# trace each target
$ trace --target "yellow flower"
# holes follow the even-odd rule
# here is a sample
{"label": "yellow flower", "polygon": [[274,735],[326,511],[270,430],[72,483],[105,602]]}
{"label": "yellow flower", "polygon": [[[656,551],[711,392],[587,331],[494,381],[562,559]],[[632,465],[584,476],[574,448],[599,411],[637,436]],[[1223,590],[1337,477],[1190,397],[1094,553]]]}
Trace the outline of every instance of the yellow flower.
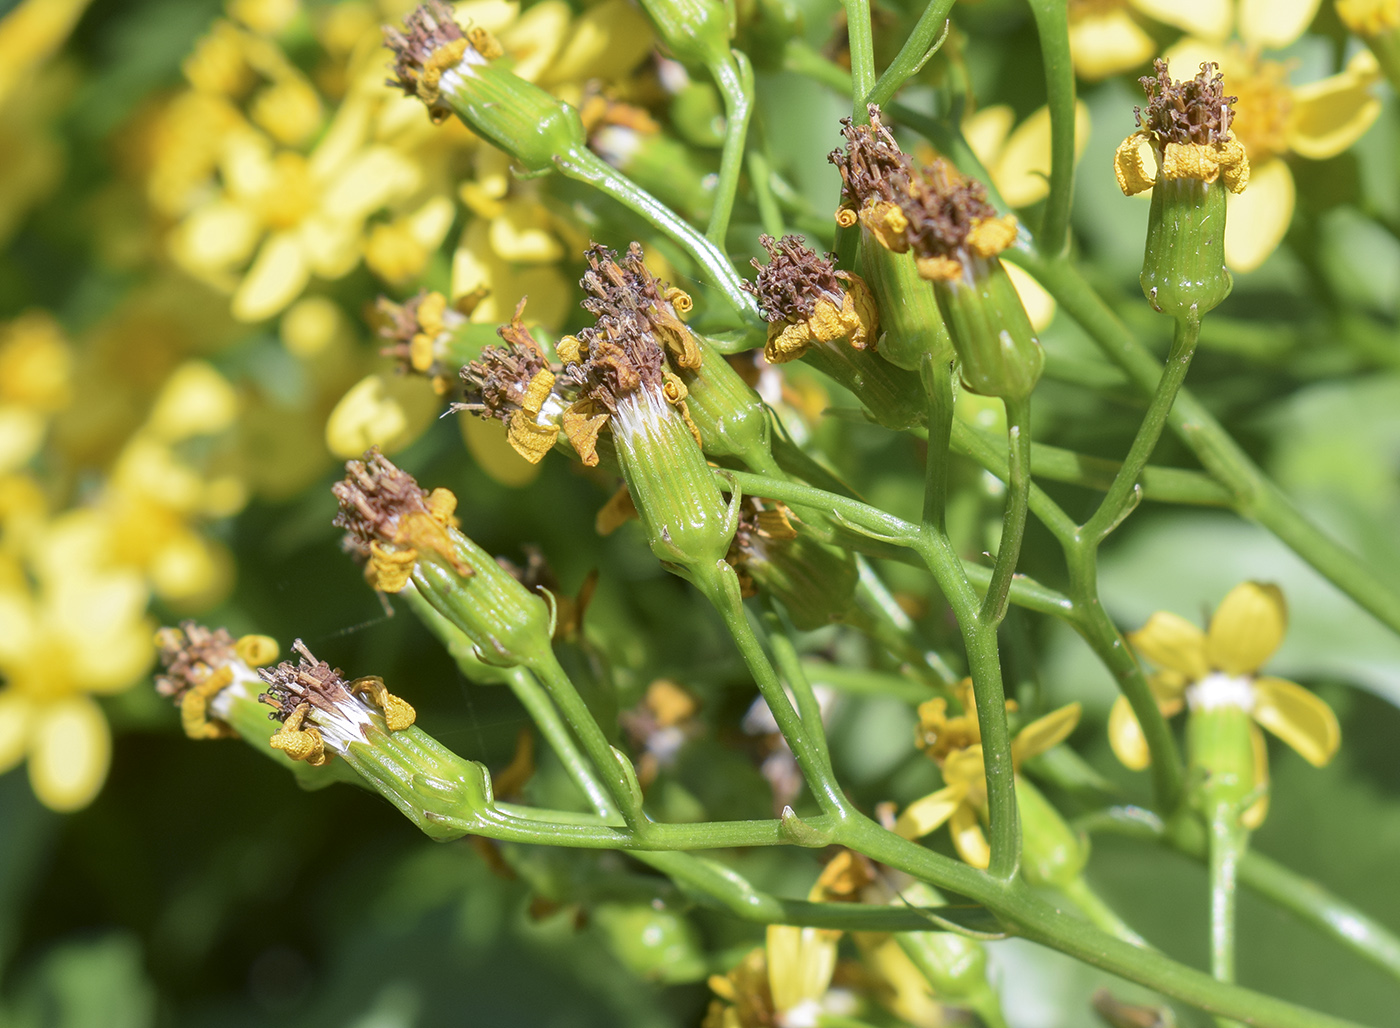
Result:
{"label": "yellow flower", "polygon": [[0,473],[12,471],[24,465],[37,453],[45,438],[50,417],[69,404],[71,359],[70,349],[55,321],[45,312],[31,311],[0,327]]}
{"label": "yellow flower", "polygon": [[1369,89],[1382,75],[1372,52],[1360,50],[1340,73],[1315,82],[1293,87],[1287,80],[1287,65],[1259,57],[1257,51],[1189,38],[1171,49],[1166,56],[1171,66],[1187,70],[1205,61],[1217,61],[1224,76],[1224,93],[1237,96],[1232,132],[1248,156],[1251,169],[1248,191],[1228,198],[1225,244],[1226,263],[1234,271],[1247,272],[1259,267],[1277,247],[1288,230],[1295,207],[1296,187],[1285,157],[1290,154],[1312,160],[1328,159],[1346,150],[1369,129],[1380,113],[1381,104]]}
{"label": "yellow flower", "polygon": [[1299,37],[1309,27],[1321,0],[1178,0],[1069,0],[1071,56],[1078,75],[1092,81],[1140,67],[1158,51],[1156,42],[1146,29],[1154,22],[1177,28],[1197,38],[1219,42],[1227,38],[1233,26],[1248,47],[1281,50]]}
{"label": "yellow flower", "polygon": [[0,674],[5,684],[0,690],[0,774],[27,758],[30,781],[37,798],[54,810],[67,811],[84,807],[100,790],[110,762],[110,734],[104,715],[91,694],[109,695],[123,691],[142,677],[152,658],[151,625],[144,616],[148,593],[135,572],[74,573],[41,577],[38,587],[31,584],[16,560],[0,555]]}
{"label": "yellow flower", "polygon": [[1363,38],[1372,39],[1394,30],[1400,26],[1400,0],[1336,0],[1335,9],[1340,19],[1349,30]]}
{"label": "yellow flower", "polygon": [[12,90],[26,81],[65,41],[91,0],[27,0],[11,8],[0,20],[0,105],[6,100]]}
{"label": "yellow flower", "polygon": [[[971,680],[966,679],[957,686],[957,698],[963,713],[949,716],[947,700],[938,697],[920,705],[917,741],[921,748],[941,766],[945,787],[910,804],[897,820],[894,831],[908,839],[922,838],[948,821],[956,850],[967,863],[985,870],[990,860],[990,849],[980,822],[988,810],[982,746]],[[1012,767],[1017,770],[1026,759],[1045,752],[1069,736],[1076,726],[1082,709],[1078,703],[1071,703],[1028,724],[1017,733],[1011,744]],[[1014,702],[1007,701],[1008,710],[1016,708]]]}
{"label": "yellow flower", "polygon": [[[1340,730],[1334,713],[1322,700],[1293,682],[1257,673],[1279,646],[1285,632],[1287,615],[1284,598],[1278,587],[1248,581],[1232,589],[1214,613],[1207,631],[1170,612],[1158,612],[1128,638],[1136,651],[1161,669],[1149,681],[1163,715],[1170,717],[1189,705],[1194,711],[1232,703],[1246,710],[1256,723],[1279,737],[1314,766],[1323,766],[1332,758],[1340,743]],[[1125,697],[1118,698],[1109,717],[1109,738],[1116,756],[1128,767],[1137,770],[1147,767],[1151,760],[1140,726]],[[1255,752],[1256,784],[1264,787],[1268,779],[1267,752],[1259,727],[1251,726]],[[1267,796],[1245,812],[1246,827],[1257,828],[1267,810]]]}

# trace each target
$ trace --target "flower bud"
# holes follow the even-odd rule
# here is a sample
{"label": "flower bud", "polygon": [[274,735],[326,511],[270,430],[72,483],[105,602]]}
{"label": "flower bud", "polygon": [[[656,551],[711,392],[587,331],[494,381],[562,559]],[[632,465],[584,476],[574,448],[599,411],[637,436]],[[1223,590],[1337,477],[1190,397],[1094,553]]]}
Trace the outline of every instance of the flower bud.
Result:
{"label": "flower bud", "polygon": [[468,322],[469,316],[485,296],[487,291],[479,289],[450,303],[442,293],[423,290],[402,304],[395,303],[384,296],[377,298],[372,319],[378,335],[390,344],[380,349],[381,355],[395,359],[401,373],[427,376],[440,396],[451,390],[457,369],[475,358],[491,336],[491,328]]}
{"label": "flower bud", "polygon": [[679,371],[678,376],[687,388],[687,410],[698,431],[704,452],[711,457],[731,457],[744,461],[752,470],[759,471],[771,464],[770,424],[767,410],[762,400],[754,390],[705,337],[698,337],[702,364],[697,368]]}
{"label": "flower bud", "polygon": [[642,6],[652,22],[662,43],[680,61],[709,67],[730,60],[729,33],[729,16],[724,5],[716,0],[642,0]]}
{"label": "flower bud", "polygon": [[390,81],[408,95],[422,98],[435,122],[455,113],[468,127],[533,172],[552,168],[556,156],[585,149],[585,134],[576,110],[539,87],[494,63],[504,52],[499,42],[482,27],[464,30],[454,21],[451,7],[440,0],[427,0],[405,19],[403,31],[385,29],[386,44],[395,53],[395,79]]}
{"label": "flower bud", "polygon": [[1018,774],[1015,781],[1022,836],[1022,855],[1021,870],[1030,884],[1064,888],[1079,878],[1087,862],[1089,853],[1087,843],[1064,820],[1060,814],[1027,778]]}
{"label": "flower bud", "polygon": [[1231,291],[1233,281],[1224,263],[1226,191],[1241,193],[1249,181],[1249,163],[1243,147],[1231,132],[1234,97],[1223,96],[1223,78],[1212,64],[1203,64],[1193,80],[1174,82],[1163,60],[1154,63],[1155,75],[1140,79],[1149,100],[1146,110],[1135,108],[1138,129],[1120,145],[1115,156],[1115,170],[1121,190],[1129,196],[1153,188],[1141,284],[1152,308],[1175,317],[1200,316],[1218,305]]}
{"label": "flower bud", "polygon": [[341,507],[334,523],[346,530],[346,549],[367,559],[367,576],[376,589],[398,593],[410,580],[427,601],[471,640],[481,661],[501,666],[528,664],[534,656],[549,651],[553,616],[546,601],[530,592],[457,528],[456,499],[446,488],[429,493],[375,450],[370,450],[364,462],[348,461],[346,478],[332,487]]}

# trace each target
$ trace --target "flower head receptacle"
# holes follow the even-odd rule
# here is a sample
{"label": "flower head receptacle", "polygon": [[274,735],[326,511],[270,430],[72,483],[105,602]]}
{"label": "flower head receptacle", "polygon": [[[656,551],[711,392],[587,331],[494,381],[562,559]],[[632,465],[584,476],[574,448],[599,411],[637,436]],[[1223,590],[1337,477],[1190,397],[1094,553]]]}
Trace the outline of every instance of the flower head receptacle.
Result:
{"label": "flower head receptacle", "polygon": [[451,390],[457,368],[471,360],[479,349],[470,338],[485,327],[470,325],[468,318],[484,297],[484,291],[479,290],[449,302],[444,294],[435,291],[422,290],[400,305],[381,295],[376,301],[373,322],[378,335],[388,343],[380,351],[382,356],[394,358],[401,373],[420,375],[429,378],[437,394],[444,395]]}
{"label": "flower head receptacle", "polygon": [[[1294,682],[1258,673],[1283,640],[1287,617],[1285,600],[1278,587],[1248,581],[1234,588],[1220,604],[1205,631],[1171,612],[1156,612],[1142,628],[1127,637],[1137,653],[1161,669],[1148,678],[1160,710],[1169,717],[1189,707],[1191,719],[1232,720],[1248,728],[1248,736],[1229,745],[1241,754],[1216,744],[1205,746],[1201,733],[1194,733],[1188,758],[1206,775],[1211,764],[1224,760],[1250,771],[1239,785],[1237,800],[1250,799],[1241,816],[1246,828],[1257,828],[1267,815],[1268,758],[1261,726],[1284,741],[1313,766],[1325,766],[1340,744],[1340,729],[1335,715],[1325,702]],[[1115,754],[1128,768],[1145,769],[1151,761],[1141,728],[1125,698],[1118,699],[1110,715],[1109,736]]]}
{"label": "flower head receptacle", "polygon": [[585,132],[576,111],[541,88],[494,63],[504,52],[500,42],[480,26],[464,30],[454,21],[452,9],[441,0],[429,0],[406,17],[403,30],[385,29],[386,45],[395,53],[395,78],[389,83],[422,100],[435,122],[456,114],[467,126],[533,172],[552,168],[556,156],[585,148]]}
{"label": "flower head receptacle", "polygon": [[1127,196],[1153,189],[1141,283],[1145,295],[1155,310],[1178,317],[1199,316],[1214,308],[1229,294],[1233,282],[1224,262],[1226,191],[1242,193],[1249,181],[1249,161],[1244,148],[1231,131],[1234,97],[1223,95],[1223,79],[1214,65],[1203,64],[1195,78],[1183,82],[1172,79],[1166,61],[1157,60],[1154,75],[1140,79],[1149,101],[1146,109],[1136,108],[1137,130],[1121,143],[1115,156],[1115,171],[1121,189]]}
{"label": "flower head receptacle", "polygon": [[529,591],[456,527],[456,499],[447,489],[423,490],[414,479],[376,451],[368,452],[364,461],[348,461],[346,478],[332,488],[341,507],[334,524],[346,530],[345,547],[367,561],[366,576],[376,588],[386,592],[400,592],[410,582],[431,605],[466,634],[485,663],[506,666],[527,664],[540,654],[549,652],[554,613],[545,600]]}

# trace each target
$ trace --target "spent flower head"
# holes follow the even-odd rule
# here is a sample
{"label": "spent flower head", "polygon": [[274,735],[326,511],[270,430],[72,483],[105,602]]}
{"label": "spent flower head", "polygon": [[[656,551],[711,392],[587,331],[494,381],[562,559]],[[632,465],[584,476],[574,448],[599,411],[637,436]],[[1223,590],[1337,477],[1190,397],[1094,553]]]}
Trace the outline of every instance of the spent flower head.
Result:
{"label": "spent flower head", "polygon": [[796,359],[816,344],[831,344],[845,338],[857,350],[873,346],[878,332],[878,313],[871,293],[859,276],[835,269],[832,255],[820,256],[799,236],[789,235],[777,240],[765,234],[759,238],[770,259],[763,265],[756,259],[751,262],[758,274],[754,283],[743,286],[756,297],[769,326],[764,352],[765,359],[774,364]]}
{"label": "spent flower head", "polygon": [[253,688],[259,681],[254,669],[276,660],[278,649],[276,641],[264,635],[246,635],[236,639],[224,628],[210,629],[188,619],[178,627],[164,627],[157,632],[155,639],[164,672],[155,678],[156,691],[175,702],[180,709],[182,726],[187,736],[196,739],[222,738],[237,734],[230,717],[231,704],[236,700],[252,700],[255,695]]}

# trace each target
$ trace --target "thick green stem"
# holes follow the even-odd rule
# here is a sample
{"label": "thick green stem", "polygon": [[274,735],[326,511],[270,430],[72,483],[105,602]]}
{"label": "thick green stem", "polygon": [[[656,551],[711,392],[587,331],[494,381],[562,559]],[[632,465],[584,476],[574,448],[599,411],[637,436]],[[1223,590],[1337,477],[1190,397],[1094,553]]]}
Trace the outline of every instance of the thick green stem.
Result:
{"label": "thick green stem", "polygon": [[1011,584],[1019,558],[1027,518],[1029,494],[1031,483],[1031,443],[1029,419],[1029,397],[1020,400],[1006,399],[1008,434],[1008,469],[1006,507],[1004,513],[1002,534],[987,593],[978,615],[979,621],[995,630],[1005,616]]}
{"label": "thick green stem", "polygon": [[706,238],[715,245],[723,249],[742,169],[749,123],[753,110],[754,81],[752,67],[746,55],[733,49],[729,60],[718,62],[709,69],[723,97],[726,115],[725,134],[718,182]]}
{"label": "thick green stem", "polygon": [[925,9],[896,56],[866,96],[866,102],[883,106],[913,76],[917,74],[940,47],[947,33],[948,17],[954,0],[930,0]]}
{"label": "thick green stem", "polygon": [[763,322],[755,301],[742,287],[742,280],[722,249],[700,234],[680,216],[589,150],[577,148],[556,157],[554,162],[559,171],[569,177],[593,186],[635,212],[655,228],[668,236],[691,256],[719,289],[731,307],[755,327]]}
{"label": "thick green stem", "polygon": [[1050,188],[1037,241],[1043,253],[1057,255],[1064,253],[1068,244],[1075,161],[1075,77],[1070,51],[1068,29],[1068,6],[1064,0],[1029,0],[1036,24],[1045,71],[1047,98],[1051,121],[1051,155]]}
{"label": "thick green stem", "polygon": [[851,65],[851,92],[854,123],[859,124],[869,124],[869,117],[866,107],[866,99],[874,89],[876,83],[873,44],[873,30],[869,0],[842,0],[847,19],[848,41]]}
{"label": "thick green stem", "polygon": [[755,148],[748,153],[747,159],[749,174],[761,223],[765,232],[775,238],[779,238],[787,232],[781,209],[774,194],[772,186],[772,171],[768,159],[759,149]]}
{"label": "thick green stem", "polygon": [[928,455],[926,461],[925,486],[922,519],[925,529],[941,533],[946,530],[946,516],[948,461],[954,421],[954,400],[951,363],[934,359],[930,353],[924,357],[920,370],[928,403]]}
{"label": "thick green stem", "polygon": [[766,605],[763,621],[768,649],[772,652],[780,673],[796,700],[799,713],[828,774],[833,776],[825,730],[819,703],[790,636],[790,628],[770,601]]}
{"label": "thick green stem", "polygon": [[1088,884],[1081,874],[1060,890],[1090,922],[1102,930],[1127,943],[1141,947],[1150,945],[1122,919]]}
{"label": "thick green stem", "polygon": [[1235,981],[1236,884],[1238,860],[1245,844],[1244,833],[1239,824],[1238,810],[1231,804],[1217,809],[1211,815],[1208,865],[1211,899],[1210,922],[1210,946],[1212,974],[1221,981],[1231,982]]}

